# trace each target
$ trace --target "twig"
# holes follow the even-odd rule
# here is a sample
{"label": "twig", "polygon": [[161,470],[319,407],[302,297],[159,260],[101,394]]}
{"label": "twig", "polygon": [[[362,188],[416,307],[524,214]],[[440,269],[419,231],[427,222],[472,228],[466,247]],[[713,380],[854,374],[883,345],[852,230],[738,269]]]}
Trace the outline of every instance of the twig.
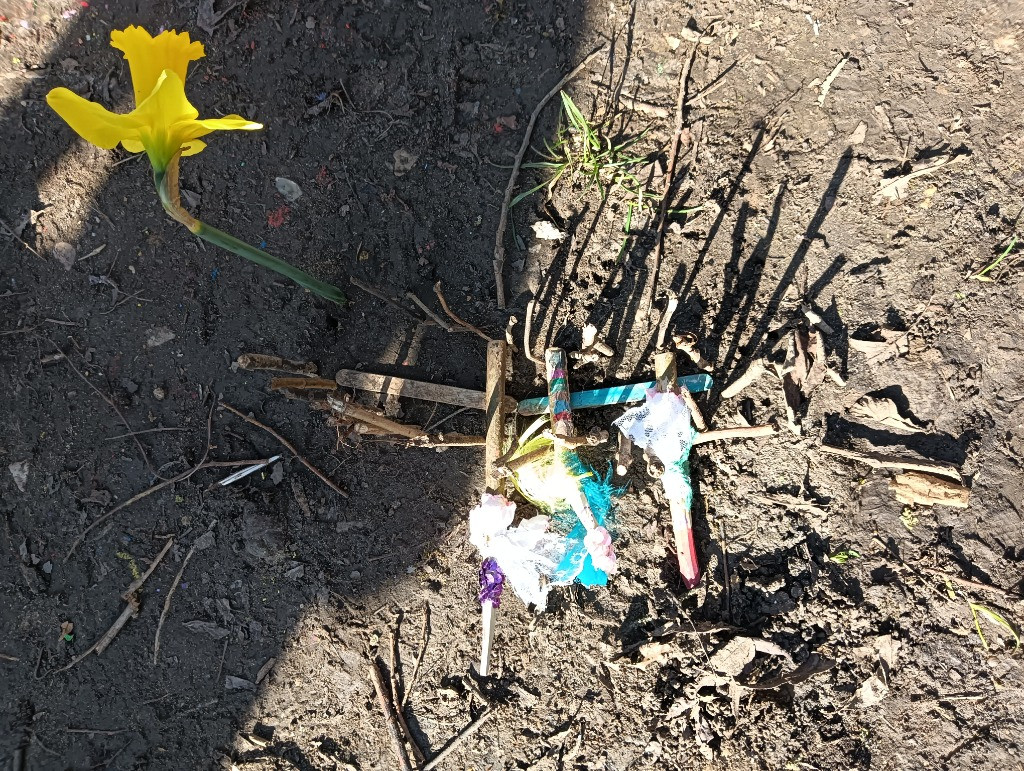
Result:
{"label": "twig", "polygon": [[324,482],[331,489],[344,498],[349,498],[348,494],[334,483],[321,471],[298,452],[294,445],[274,430],[252,417],[246,415],[236,408],[225,402],[221,401],[222,406],[252,425],[260,428],[270,434],[276,439],[287,449],[304,465]]}
{"label": "twig", "polygon": [[392,644],[390,650],[390,666],[389,671],[392,696],[396,706],[400,703],[401,697],[401,691],[399,685],[399,673],[398,675],[400,636],[401,634],[400,629],[402,618],[402,612],[400,608],[396,616],[394,631],[392,635]]}
{"label": "twig", "polygon": [[170,607],[173,596],[182,578],[184,571],[196,548],[198,538],[190,547],[167,593],[159,619],[154,641],[154,648],[153,663],[157,664],[160,645],[160,637],[163,626]]}
{"label": "twig", "polygon": [[457,324],[469,331],[474,333],[489,343],[492,339],[481,330],[475,326],[465,321],[458,316],[450,309],[441,289],[441,282],[439,281],[434,284],[434,291],[438,298],[444,312]]}
{"label": "twig", "polygon": [[694,445],[717,441],[732,439],[750,439],[761,438],[775,435],[778,431],[777,426],[770,424],[752,426],[740,426],[735,428],[711,430],[699,433],[694,440]]}
{"label": "twig", "polygon": [[21,660],[17,657],[6,654],[0,653],[0,660],[16,662]]}
{"label": "twig", "polygon": [[333,380],[316,377],[273,377],[269,385],[270,390],[294,390],[298,391],[315,390],[322,390],[333,391],[338,388],[338,383]]}
{"label": "twig", "polygon": [[659,323],[656,341],[656,350],[660,350],[664,349],[668,328],[672,318],[678,306],[679,300],[679,295],[675,292],[669,292],[666,307]]}
{"label": "twig", "polygon": [[226,651],[230,640],[230,634],[225,638],[217,672],[214,682],[216,684],[221,682],[220,678],[223,671],[223,668],[226,655]]}
{"label": "twig", "polygon": [[429,629],[430,609],[429,604],[424,603],[424,611],[423,622],[421,630],[420,647],[407,688],[403,694],[399,704],[399,711],[404,708],[415,685],[420,667],[424,657],[429,638]]}
{"label": "twig", "polygon": [[137,595],[132,595],[119,616],[101,638],[88,649],[63,667],[55,671],[62,672],[72,668],[94,652],[99,656],[110,644],[129,619],[138,615],[140,607]]}
{"label": "twig", "polygon": [[129,601],[131,596],[143,585],[163,559],[174,543],[174,538],[172,536],[167,538],[165,545],[143,574],[136,579],[131,584],[122,595],[122,599]]}
{"label": "twig", "polygon": [[823,444],[819,447],[825,453],[855,460],[862,462],[874,468],[891,468],[918,471],[936,474],[950,478],[962,483],[963,479],[958,469],[954,465],[924,460],[910,459],[873,452],[859,452]]}
{"label": "twig", "polygon": [[374,287],[360,280],[351,275],[350,281],[353,285],[367,293],[383,301],[389,305],[417,322],[423,321],[420,317],[398,302]]}
{"label": "twig", "polygon": [[312,362],[291,361],[275,355],[263,354],[244,353],[238,356],[236,362],[239,367],[247,371],[262,370],[271,370],[316,377],[317,373],[317,365]]}
{"label": "twig", "polygon": [[725,585],[726,603],[726,616],[730,623],[732,622],[731,583],[728,560],[728,543],[726,539],[726,535],[724,523],[720,521],[719,528],[722,552],[722,560]]}
{"label": "twig", "polygon": [[105,402],[112,408],[130,433],[147,467],[154,476],[159,479],[165,479],[156,470],[152,464],[144,448],[125,417],[121,411],[110,397],[105,394],[91,381],[78,370],[68,357],[53,340],[46,338],[56,351],[62,354],[63,359],[78,377],[84,382]]}
{"label": "twig", "polygon": [[202,468],[231,467],[245,466],[270,462],[266,459],[251,460],[207,461],[199,464],[177,476],[159,483],[121,503],[92,522],[75,540],[61,562],[66,562],[84,539],[88,533],[119,511],[168,486],[187,479]]}
{"label": "twig", "polygon": [[109,437],[105,438],[105,441],[111,441],[115,440],[143,434],[165,432],[180,432],[187,431],[190,429],[178,427],[160,427],[158,428],[146,429]]}
{"label": "twig", "polygon": [[399,661],[400,629],[402,614],[400,610],[396,620],[395,630],[392,637],[390,675],[392,699],[396,714],[406,740],[412,749],[418,765],[422,765],[425,761],[425,757],[408,726],[403,712],[401,690],[399,680]]}
{"label": "twig", "polygon": [[457,735],[428,763],[423,766],[422,771],[430,771],[438,765],[463,742],[474,733],[492,717],[499,711],[496,707],[488,710],[482,714],[471,724]]}
{"label": "twig", "polygon": [[536,357],[533,353],[531,340],[532,336],[532,323],[535,311],[536,303],[536,298],[531,298],[527,306],[524,327],[524,338],[523,340],[524,352],[529,360],[541,365],[544,364],[543,360]]}
{"label": "twig", "polygon": [[495,459],[501,455],[505,436],[505,383],[508,372],[509,346],[505,341],[494,341],[488,343],[486,355],[486,373],[485,382],[486,404],[485,418],[486,430],[485,455],[485,474],[484,485],[488,493],[500,494],[503,482],[493,465]]}
{"label": "twig", "polygon": [[88,728],[71,728],[69,727],[64,729],[66,733],[79,734],[92,734],[106,736],[111,736],[120,734],[125,732],[129,729],[122,729],[108,730]]}
{"label": "twig", "polygon": [[2,218],[0,218],[0,225],[2,225],[12,239],[16,241],[42,261],[46,262],[46,259],[30,245],[16,234],[13,228]]}
{"label": "twig", "polygon": [[385,685],[377,661],[373,660],[369,668],[370,678],[377,695],[379,704],[386,720],[386,725],[393,751],[402,771],[413,771],[411,767],[399,729],[392,705],[387,695]]}
{"label": "twig", "polygon": [[103,760],[90,768],[95,769],[102,767],[106,768],[132,744],[130,740],[111,756]]}
{"label": "twig", "polygon": [[963,586],[981,591],[985,591],[994,593],[1006,599],[1021,602],[1023,598],[1019,594],[1015,594],[995,585],[980,582],[960,577],[943,571],[938,569],[922,566],[917,569],[945,580],[958,583]]}
{"label": "twig", "polygon": [[[680,73],[675,113],[675,123],[674,132],[670,144],[667,168],[664,180],[662,195],[658,210],[655,232],[655,243],[653,257],[651,303],[656,295],[663,249],[664,235],[671,192],[675,175],[676,161],[683,134],[684,112],[687,100],[689,77],[701,43],[699,39],[694,43]],[[713,21],[700,36],[701,37],[715,25]]]}
{"label": "twig", "polygon": [[440,326],[446,331],[450,333],[456,332],[452,325],[443,319],[427,306],[413,292],[409,291],[405,295],[414,302],[432,321]]}
{"label": "twig", "polygon": [[429,435],[433,431],[443,424],[450,420],[459,414],[471,408],[463,406],[457,409],[445,417],[428,426],[424,427],[424,433]]}
{"label": "twig", "polygon": [[509,181],[504,194],[497,231],[493,264],[495,276],[498,305],[499,309],[504,310],[506,303],[503,275],[505,256],[504,238],[512,196],[522,162],[529,147],[533,129],[540,113],[546,104],[561,91],[564,86],[581,72],[591,60],[606,48],[603,44],[592,52],[541,99],[531,115],[519,150],[515,158]]}

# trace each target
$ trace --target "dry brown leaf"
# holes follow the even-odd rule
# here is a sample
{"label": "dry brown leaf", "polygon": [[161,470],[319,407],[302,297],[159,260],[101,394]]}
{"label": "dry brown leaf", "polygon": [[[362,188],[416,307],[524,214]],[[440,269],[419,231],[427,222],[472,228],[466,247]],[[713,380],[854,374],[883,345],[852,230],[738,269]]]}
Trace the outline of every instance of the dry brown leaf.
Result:
{"label": "dry brown leaf", "polygon": [[790,654],[786,650],[775,644],[759,638],[741,637],[736,637],[726,643],[711,655],[709,664],[711,669],[720,674],[730,677],[737,677],[753,659],[758,652],[783,658],[791,662]]}
{"label": "dry brown leaf", "polygon": [[872,420],[887,427],[913,432],[925,432],[922,428],[900,414],[897,405],[890,399],[880,397],[864,396],[848,409],[852,416]]}
{"label": "dry brown leaf", "polygon": [[869,364],[877,364],[900,355],[906,355],[909,351],[908,335],[904,332],[900,332],[882,328],[878,334],[884,339],[880,341],[872,340],[864,340],[851,337],[848,342],[851,348],[867,356]]}
{"label": "dry brown leaf", "polygon": [[753,690],[767,690],[776,688],[786,684],[797,684],[806,680],[813,676],[831,670],[837,663],[833,660],[813,652],[802,664],[793,671],[775,676],[764,678],[755,684],[751,684],[744,686]]}
{"label": "dry brown leaf", "polygon": [[643,645],[639,648],[639,652],[642,658],[635,666],[638,668],[643,669],[652,664],[664,665],[670,660],[678,655],[678,647],[672,643],[654,641]]}

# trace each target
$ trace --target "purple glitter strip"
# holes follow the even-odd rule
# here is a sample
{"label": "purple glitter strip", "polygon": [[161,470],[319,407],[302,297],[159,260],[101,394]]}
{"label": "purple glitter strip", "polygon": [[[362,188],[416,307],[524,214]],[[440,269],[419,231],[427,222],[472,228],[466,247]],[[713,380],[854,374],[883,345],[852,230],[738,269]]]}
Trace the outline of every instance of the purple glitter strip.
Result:
{"label": "purple glitter strip", "polygon": [[480,587],[478,596],[480,603],[489,602],[495,607],[499,607],[505,576],[495,559],[487,558],[482,562],[479,574]]}

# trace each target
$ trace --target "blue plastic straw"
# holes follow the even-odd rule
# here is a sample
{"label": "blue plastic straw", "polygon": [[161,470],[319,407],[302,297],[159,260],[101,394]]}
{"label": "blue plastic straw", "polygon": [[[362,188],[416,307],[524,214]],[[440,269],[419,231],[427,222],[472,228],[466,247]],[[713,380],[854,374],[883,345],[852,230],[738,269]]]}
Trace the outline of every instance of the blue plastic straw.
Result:
{"label": "blue plastic straw", "polygon": [[[571,406],[572,410],[592,408],[642,401],[646,396],[647,391],[656,385],[655,381],[576,392],[570,394]],[[713,381],[710,375],[702,374],[679,377],[677,384],[693,393],[711,390]],[[548,411],[548,396],[543,396],[520,401],[517,410],[520,415],[527,416],[540,415]]]}

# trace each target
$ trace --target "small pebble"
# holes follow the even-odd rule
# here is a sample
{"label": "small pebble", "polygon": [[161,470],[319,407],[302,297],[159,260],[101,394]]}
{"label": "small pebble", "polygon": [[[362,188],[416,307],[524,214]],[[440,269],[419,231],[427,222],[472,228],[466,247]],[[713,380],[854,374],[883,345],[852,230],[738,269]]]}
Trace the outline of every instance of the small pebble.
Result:
{"label": "small pebble", "polygon": [[353,579],[358,579],[362,576],[361,575],[360,571],[356,570],[355,570],[350,573],[350,578]]}
{"label": "small pebble", "polygon": [[166,397],[167,393],[165,388],[161,386],[156,386],[153,390],[153,396],[156,400],[161,401]]}

